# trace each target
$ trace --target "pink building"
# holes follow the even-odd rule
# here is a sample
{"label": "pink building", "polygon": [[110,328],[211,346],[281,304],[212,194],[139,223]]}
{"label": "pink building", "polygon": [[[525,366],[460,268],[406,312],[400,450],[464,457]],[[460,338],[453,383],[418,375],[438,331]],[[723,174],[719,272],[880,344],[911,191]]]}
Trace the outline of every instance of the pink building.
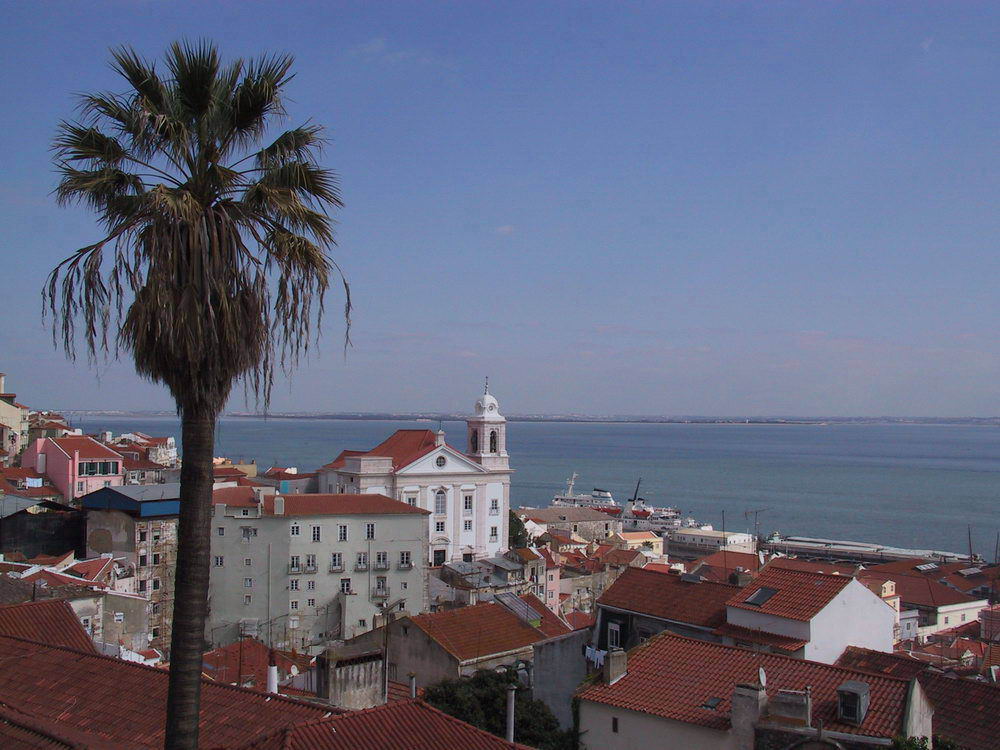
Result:
{"label": "pink building", "polygon": [[548,548],[542,547],[538,551],[545,561],[546,566],[545,577],[545,586],[544,601],[547,607],[557,614],[560,614],[560,586],[561,568],[557,559],[560,555],[549,550]]}
{"label": "pink building", "polygon": [[123,456],[88,436],[67,436],[58,438],[39,438],[32,442],[22,455],[21,464],[47,476],[50,481],[63,495],[68,502],[103,487],[123,485]]}

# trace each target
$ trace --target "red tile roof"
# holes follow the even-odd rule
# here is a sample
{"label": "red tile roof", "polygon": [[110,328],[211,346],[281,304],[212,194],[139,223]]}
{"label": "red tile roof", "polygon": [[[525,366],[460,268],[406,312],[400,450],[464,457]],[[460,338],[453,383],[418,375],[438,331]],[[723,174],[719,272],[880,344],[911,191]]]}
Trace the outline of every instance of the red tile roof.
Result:
{"label": "red tile roof", "polygon": [[508,742],[449,715],[419,700],[389,702],[385,705],[297,725],[275,732],[267,737],[242,746],[241,750],[531,750],[522,745]]}
{"label": "red tile roof", "polygon": [[[91,653],[0,635],[0,692],[4,704],[34,717],[58,717],[59,726],[68,730],[83,731],[117,747],[140,748],[162,748],[168,671]],[[204,748],[230,748],[298,722],[322,718],[332,710],[273,695],[265,696],[254,691],[226,685],[205,679],[201,691],[201,737]]]}
{"label": "red tile roof", "polygon": [[395,432],[383,442],[368,451],[360,451],[348,450],[343,451],[332,461],[322,468],[337,469],[344,467],[346,458],[360,456],[383,457],[391,458],[393,471],[397,471],[429,453],[436,447],[436,437],[434,431],[423,429],[402,429]]}
{"label": "red tile roof", "polygon": [[79,458],[89,460],[98,459],[122,461],[122,456],[89,436],[65,436],[54,438],[46,438],[59,448],[68,456],[72,457],[75,451],[79,451]]}
{"label": "red tile roof", "polygon": [[252,487],[236,486],[231,487],[222,487],[214,489],[212,495],[212,500],[213,504],[224,504],[230,507],[256,507],[257,503],[256,494]]}
{"label": "red tile roof", "polygon": [[757,629],[725,623],[712,631],[717,635],[732,638],[736,645],[755,644],[762,645],[778,649],[792,654],[807,645],[808,641],[772,633]]}
{"label": "red tile roof", "polygon": [[215,466],[213,469],[213,476],[217,478],[224,477],[232,477],[236,478],[249,476],[245,472],[233,466]]}
{"label": "red tile roof", "polygon": [[[270,653],[268,646],[260,641],[252,638],[244,639],[210,651],[203,655],[203,674],[219,682],[240,685],[261,691],[266,690]],[[276,649],[274,658],[280,674],[289,675],[294,667],[301,672],[311,660],[308,656],[304,660],[307,664],[301,664],[303,660]]]}
{"label": "red tile roof", "polygon": [[97,653],[96,648],[68,602],[61,600],[45,599],[47,600],[4,605],[0,606],[0,635],[29,639],[52,645],[73,648],[90,653]]}
{"label": "red tile roof", "polygon": [[897,677],[904,679],[910,679],[923,672],[928,668],[927,664],[904,655],[876,651],[854,646],[848,646],[836,661],[836,665],[858,670]]}
{"label": "red tile roof", "polygon": [[862,575],[869,580],[883,581],[890,580],[896,584],[896,593],[904,605],[935,607],[975,602],[979,599],[970,596],[923,576],[889,572],[884,571],[881,566],[865,570]]}
{"label": "red tile roof", "polygon": [[[853,579],[847,576],[831,575],[778,568],[765,568],[753,581],[727,602],[728,606],[800,621],[809,621],[833,600]],[[769,588],[776,592],[760,605],[747,603],[762,588]]]}
{"label": "red tile roof", "polygon": [[518,597],[535,611],[541,614],[541,621],[537,628],[545,637],[553,637],[565,634],[572,631],[569,627],[539,599],[534,594],[526,594]]}
{"label": "red tile roof", "polygon": [[120,750],[120,745],[100,739],[81,731],[65,727],[59,722],[48,717],[30,716],[10,707],[0,704],[0,736],[4,750]]}
{"label": "red tile roof", "polygon": [[713,629],[725,622],[726,603],[739,589],[731,585],[705,581],[696,583],[685,581],[678,575],[662,573],[641,568],[627,568],[615,582],[598,600],[598,604],[648,615],[656,618]]}
{"label": "red tile roof", "polygon": [[596,616],[591,613],[587,613],[577,610],[565,614],[566,620],[574,630],[580,630],[594,626],[596,623]]}
{"label": "red tile roof", "polygon": [[[826,730],[892,739],[902,731],[909,685],[908,681],[795,658],[706,642],[664,632],[628,652],[627,673],[612,685],[601,683],[584,688],[577,695],[583,699],[719,730],[730,728],[731,696],[736,683],[757,683],[759,667],[765,670],[768,694],[772,695],[778,690],[802,690],[811,687],[814,722],[822,721]],[[859,727],[837,721],[837,688],[847,680],[865,681],[870,688],[870,707],[863,723]],[[722,700],[715,709],[704,708],[703,704],[713,697]]]}
{"label": "red tile roof", "polygon": [[[500,604],[491,602],[461,608],[414,616],[409,620],[460,662],[529,647],[546,636],[542,631],[531,626]],[[564,632],[570,631],[564,625]],[[541,610],[549,611],[542,605]]]}
{"label": "red tile roof", "polygon": [[855,574],[858,569],[858,565],[832,563],[823,561],[811,561],[799,558],[776,557],[767,562],[766,568],[780,568],[800,571],[851,576]]}
{"label": "red tile roof", "polygon": [[136,459],[126,457],[122,460],[125,471],[152,471],[165,469],[163,465],[150,461],[144,458]]}
{"label": "red tile roof", "polygon": [[917,678],[934,707],[933,722],[933,734],[951,739],[961,747],[971,750],[995,750],[1000,732],[1000,686],[953,678],[926,670]]}

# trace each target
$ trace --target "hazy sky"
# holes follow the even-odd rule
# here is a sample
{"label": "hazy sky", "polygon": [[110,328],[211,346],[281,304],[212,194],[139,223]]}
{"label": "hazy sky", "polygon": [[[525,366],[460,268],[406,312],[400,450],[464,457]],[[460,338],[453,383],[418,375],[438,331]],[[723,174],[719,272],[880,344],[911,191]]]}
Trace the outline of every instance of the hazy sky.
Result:
{"label": "hazy sky", "polygon": [[354,347],[343,359],[338,295],[330,294],[322,349],[276,389],[272,406],[282,410],[448,410],[468,408],[487,374],[507,413],[994,415],[1000,412],[1000,257],[998,247],[1000,4],[994,2],[590,3],[17,2],[4,0],[0,36],[5,64],[0,212],[4,250],[0,370],[8,372],[8,388],[33,407],[145,409],[171,406],[164,389],[140,382],[127,362],[94,369],[54,351],[40,317],[39,289],[49,267],[99,231],[86,211],[56,208],[48,145],[58,119],[72,114],[74,92],[123,88],[107,68],[108,47],[126,42],[153,57],[175,38],[212,37],[227,56],[286,50],[297,56],[290,123],[312,119],[332,129],[325,161],[340,173],[346,207],[339,215],[339,254],[356,299]]}

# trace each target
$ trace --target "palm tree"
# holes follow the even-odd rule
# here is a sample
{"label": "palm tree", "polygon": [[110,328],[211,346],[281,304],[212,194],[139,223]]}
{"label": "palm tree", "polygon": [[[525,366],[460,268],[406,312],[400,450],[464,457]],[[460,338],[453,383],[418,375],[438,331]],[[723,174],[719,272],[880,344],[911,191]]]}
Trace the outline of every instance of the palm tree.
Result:
{"label": "palm tree", "polygon": [[292,367],[318,331],[325,291],[334,272],[344,283],[348,329],[351,299],[345,278],[328,253],[335,243],[328,211],[341,205],[335,174],[317,164],[322,128],[309,124],[287,130],[262,147],[270,125],[284,115],[283,92],[290,78],[291,56],[271,56],[223,64],[213,43],[174,43],[165,54],[165,75],[130,48],[112,50],[112,68],[128,83],[127,93],[83,95],[78,120],[60,122],[54,146],[60,204],[81,203],[95,211],[103,227],[103,239],[76,250],[53,270],[42,293],[53,320],[53,333],[72,358],[79,326],[90,358],[127,351],[140,375],[169,388],[182,421],[183,454],[165,747],[197,748],[201,666],[209,574],[213,444],[216,420],[237,381],[266,407],[275,366]]}

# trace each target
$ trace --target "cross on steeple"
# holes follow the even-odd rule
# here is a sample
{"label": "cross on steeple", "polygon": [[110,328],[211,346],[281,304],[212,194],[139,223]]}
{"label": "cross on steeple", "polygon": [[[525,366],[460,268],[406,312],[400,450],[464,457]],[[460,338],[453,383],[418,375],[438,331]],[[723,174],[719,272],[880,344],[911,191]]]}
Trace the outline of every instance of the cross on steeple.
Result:
{"label": "cross on steeple", "polygon": [[485,379],[484,395],[489,393],[488,388],[488,379],[489,381],[488,375]]}

